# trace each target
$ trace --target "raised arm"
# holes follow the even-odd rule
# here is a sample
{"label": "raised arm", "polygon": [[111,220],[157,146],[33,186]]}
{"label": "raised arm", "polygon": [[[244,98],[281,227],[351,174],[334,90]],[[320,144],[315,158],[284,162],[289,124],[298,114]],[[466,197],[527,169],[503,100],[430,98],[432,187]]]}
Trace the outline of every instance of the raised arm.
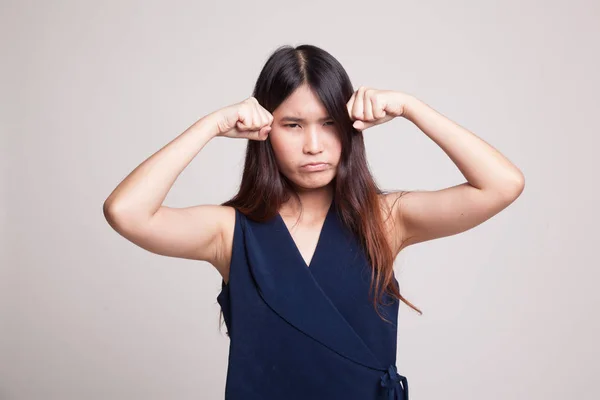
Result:
{"label": "raised arm", "polygon": [[161,205],[178,176],[191,161],[217,133],[216,124],[209,118],[205,117],[197,121],[184,132],[140,164],[116,187],[103,204],[103,211],[106,219],[112,228],[125,238],[137,245],[151,252],[167,256],[214,261],[216,244],[228,211],[217,205],[202,205],[184,208],[173,208]]}
{"label": "raised arm", "polygon": [[402,247],[421,242],[460,233],[479,225],[510,205],[524,190],[524,177],[521,171],[496,149],[474,134],[444,116],[413,96],[409,96],[406,101],[404,116],[416,125],[448,155],[465,177],[467,182],[440,190],[424,191],[395,192],[388,194],[388,202],[394,205],[393,211],[398,222],[398,235],[404,242]]}
{"label": "raised arm", "polygon": [[223,241],[225,236],[231,238],[236,211],[231,207],[207,204],[183,208],[174,208],[162,205],[165,198],[178,176],[211,139],[217,136],[258,140],[266,140],[272,119],[271,115],[259,105],[255,98],[251,97],[243,101],[214,112],[200,119],[169,143],[140,164],[116,187],[103,204],[104,215],[111,227],[128,240],[141,247],[154,253],[167,256],[208,261],[216,267],[225,279],[228,275],[228,267],[226,250],[231,246]]}

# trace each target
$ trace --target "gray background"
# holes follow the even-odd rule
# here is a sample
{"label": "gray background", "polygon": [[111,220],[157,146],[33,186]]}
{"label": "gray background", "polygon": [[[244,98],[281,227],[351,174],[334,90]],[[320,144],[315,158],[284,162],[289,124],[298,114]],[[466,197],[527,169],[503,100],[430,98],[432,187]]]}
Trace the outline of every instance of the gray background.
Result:
{"label": "gray background", "polygon": [[[396,260],[396,271],[404,296],[424,311],[423,317],[401,303],[397,364],[400,373],[408,377],[412,399],[598,399],[599,348],[598,195],[598,145],[600,5],[593,1],[469,1],[302,2],[92,1],[2,1],[0,15],[2,172],[0,302],[0,400],[74,399],[223,399],[229,341],[218,324],[220,275],[209,263],[158,256],[135,246],[114,232],[104,219],[101,206],[114,187],[140,163],[205,114],[247,98],[268,55],[280,44],[315,44],[332,53],[345,67],[356,90],[359,85],[402,91],[414,95],[495,146],[524,172],[527,187],[519,199],[504,211],[469,232],[408,247]],[[398,119],[364,132],[371,169],[384,189],[436,189],[464,182],[463,176],[444,153],[409,121]],[[246,140],[213,139],[179,177],[164,203],[170,206],[222,203],[234,194],[240,179]]]}

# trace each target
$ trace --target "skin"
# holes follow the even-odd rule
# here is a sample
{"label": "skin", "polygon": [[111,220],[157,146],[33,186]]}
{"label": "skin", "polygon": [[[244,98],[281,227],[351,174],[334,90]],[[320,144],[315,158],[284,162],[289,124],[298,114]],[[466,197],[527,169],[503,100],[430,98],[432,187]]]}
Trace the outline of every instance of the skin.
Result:
{"label": "skin", "polygon": [[[335,176],[341,153],[341,144],[338,131],[328,115],[327,111],[314,92],[306,84],[297,88],[273,113],[273,120],[269,137],[279,169],[292,183],[302,202],[302,212],[295,197],[291,197],[289,201],[281,206],[279,212],[305,262],[309,265],[316,248],[321,229],[333,196],[332,188],[330,184]],[[300,167],[309,162],[328,162],[327,169],[320,171],[309,171]],[[299,118],[304,121],[289,120],[285,117]]]}
{"label": "skin", "polygon": [[[293,184],[302,202],[303,208],[302,217],[309,221],[321,219],[326,213],[332,200],[332,189],[330,184],[335,176],[341,153],[341,142],[336,128],[328,117],[327,111],[313,91],[308,86],[304,85],[296,89],[273,113],[273,120],[269,137],[279,169]],[[280,210],[280,215],[290,217],[297,216],[301,211],[293,196],[290,201],[282,206]],[[324,162],[328,163],[327,169],[320,171],[308,171],[300,167],[308,162]],[[283,120],[284,117],[304,118],[304,122],[298,121]]]}
{"label": "skin", "polygon": [[[504,209],[519,197],[526,182],[521,171],[496,149],[468,130],[446,117],[415,97],[398,91],[378,90],[361,86],[352,96],[346,107],[356,129],[363,130],[401,116],[410,121],[443,150],[467,180],[457,185],[436,190],[413,190],[396,200],[404,192],[398,191],[382,195],[382,205],[391,211],[390,243],[396,254],[409,245],[460,233],[479,225]],[[228,279],[235,216],[233,207],[207,204],[181,208],[166,207],[163,203],[177,177],[210,140],[220,135],[219,128],[225,115],[233,114],[237,118],[239,104],[202,117],[177,137],[136,167],[113,191],[103,205],[104,217],[117,232],[135,244],[151,252],[167,256],[206,261],[215,266],[226,283]],[[312,257],[325,216],[332,199],[331,181],[335,176],[341,153],[339,138],[335,130],[319,118],[326,117],[326,109],[308,87],[300,87],[273,112],[272,119],[266,110],[252,106],[255,116],[248,124],[258,139],[268,132],[279,167],[284,175],[290,179],[299,194],[303,207],[302,215],[294,197],[280,208],[280,213],[308,266]],[[331,167],[321,172],[307,172],[299,168],[303,163],[326,160]],[[288,115],[306,119],[302,122],[282,121]]]}
{"label": "skin", "polygon": [[[486,221],[507,207],[518,198],[524,189],[525,179],[521,171],[507,158],[492,146],[470,131],[446,117],[415,97],[398,91],[382,90],[361,86],[352,96],[347,105],[350,117],[354,120],[355,128],[363,130],[398,117],[403,117],[410,121],[443,150],[465,177],[466,182],[437,190],[417,190],[408,192],[395,203],[392,212],[396,221],[393,236],[396,244],[402,241],[402,245],[396,248],[396,254],[403,248],[417,243],[462,233]],[[403,192],[396,192],[386,195],[387,204],[391,204]]]}
{"label": "skin", "polygon": [[[404,117],[413,123],[445,152],[468,180],[464,183],[438,190],[428,191],[411,191],[395,201],[404,191],[393,192],[382,196],[383,205],[392,211],[388,239],[396,255],[406,246],[460,233],[479,225],[504,209],[520,196],[524,188],[524,177],[520,170],[498,151],[473,133],[452,121],[413,96],[397,91],[373,89],[361,86],[347,103],[347,109],[356,129],[363,130],[387,122],[397,117]],[[281,107],[274,111],[273,127],[270,135],[280,168],[298,187],[303,204],[307,204],[309,214],[316,215],[312,221],[322,221],[331,196],[326,186],[336,174],[332,172],[323,176],[316,176],[298,173],[298,164],[311,161],[310,156],[320,161],[319,153],[325,161],[334,160],[337,166],[341,149],[338,135],[332,128],[330,132],[318,122],[319,116],[325,116],[325,111],[318,98],[306,87],[300,87]],[[305,260],[311,256],[317,242],[321,223],[309,224],[305,234],[298,234],[298,247],[306,253]],[[307,121],[300,126],[292,125],[301,132],[287,136],[281,117],[295,112],[300,118],[304,114]]]}

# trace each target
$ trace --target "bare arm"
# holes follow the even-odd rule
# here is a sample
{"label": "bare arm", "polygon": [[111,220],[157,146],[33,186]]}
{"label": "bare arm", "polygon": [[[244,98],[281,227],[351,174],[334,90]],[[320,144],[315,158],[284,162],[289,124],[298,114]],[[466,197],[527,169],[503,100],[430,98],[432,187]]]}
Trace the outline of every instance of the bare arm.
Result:
{"label": "bare arm", "polygon": [[157,254],[175,257],[208,261],[220,272],[224,279],[228,281],[229,267],[228,257],[234,228],[235,210],[231,207],[216,205],[201,205],[184,208],[174,208],[161,205],[177,177],[210,140],[216,136],[265,141],[267,137],[273,118],[271,114],[261,106],[253,96],[243,101],[223,108],[203,117],[133,170],[113,191],[104,203],[104,214],[111,227],[124,237],[142,248]]}
{"label": "bare arm", "polygon": [[104,214],[111,227],[124,237],[139,246],[154,253],[169,256],[193,259],[205,260],[215,264],[218,257],[217,251],[224,221],[232,217],[233,210],[217,205],[202,205],[184,208],[170,208],[162,204],[174,182],[191,161],[218,132],[216,121],[210,113],[196,122],[173,140],[136,167],[113,191],[105,201],[103,207]]}
{"label": "bare arm", "polygon": [[520,195],[524,188],[524,177],[521,171],[497,150],[476,135],[447,118],[416,98],[411,97],[407,104],[406,118],[416,125],[446,153],[465,177],[467,182],[454,186],[434,191],[396,192],[388,195],[391,204],[401,195],[394,209],[396,217],[399,221],[399,236],[405,240],[403,247],[416,243],[456,234],[472,228],[487,220],[508,206]]}

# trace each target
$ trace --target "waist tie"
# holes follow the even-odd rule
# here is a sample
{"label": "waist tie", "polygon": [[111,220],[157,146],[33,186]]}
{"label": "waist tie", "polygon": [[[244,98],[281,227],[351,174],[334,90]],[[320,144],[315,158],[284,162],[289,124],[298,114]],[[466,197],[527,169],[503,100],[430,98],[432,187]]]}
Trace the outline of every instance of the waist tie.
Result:
{"label": "waist tie", "polygon": [[408,393],[408,385],[406,377],[402,376],[397,373],[397,369],[395,365],[390,365],[390,366],[385,374],[381,376],[381,386],[386,388],[387,400],[409,400]]}

